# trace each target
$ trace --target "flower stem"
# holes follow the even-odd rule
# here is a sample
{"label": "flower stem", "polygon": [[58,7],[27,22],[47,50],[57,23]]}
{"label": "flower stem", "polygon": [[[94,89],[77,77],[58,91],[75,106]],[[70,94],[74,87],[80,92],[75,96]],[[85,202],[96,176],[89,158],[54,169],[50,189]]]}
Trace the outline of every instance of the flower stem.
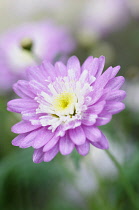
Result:
{"label": "flower stem", "polygon": [[129,198],[131,201],[134,207],[134,209],[138,209],[137,210],[139,209],[138,200],[137,196],[131,184],[127,178],[125,174],[123,169],[120,164],[116,159],[112,153],[108,150],[105,150],[107,154],[116,167],[119,172],[122,182],[123,185]]}

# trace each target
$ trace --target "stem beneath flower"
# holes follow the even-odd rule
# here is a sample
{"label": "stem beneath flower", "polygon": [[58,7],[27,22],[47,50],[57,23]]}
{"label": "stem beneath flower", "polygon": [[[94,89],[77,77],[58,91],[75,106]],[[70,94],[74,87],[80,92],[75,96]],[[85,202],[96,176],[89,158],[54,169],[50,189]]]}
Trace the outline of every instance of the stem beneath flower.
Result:
{"label": "stem beneath flower", "polygon": [[137,196],[131,184],[127,178],[125,174],[123,169],[120,164],[116,159],[112,153],[108,150],[105,150],[105,151],[109,157],[116,167],[119,172],[122,182],[123,185],[129,198],[134,206],[135,207],[133,208],[138,210],[139,209],[138,200]]}

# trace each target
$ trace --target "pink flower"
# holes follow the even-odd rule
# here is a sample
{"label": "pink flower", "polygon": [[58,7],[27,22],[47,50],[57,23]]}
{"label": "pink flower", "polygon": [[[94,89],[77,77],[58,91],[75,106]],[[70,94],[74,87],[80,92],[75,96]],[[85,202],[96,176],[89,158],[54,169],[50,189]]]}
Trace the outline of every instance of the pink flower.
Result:
{"label": "pink flower", "polygon": [[[6,90],[10,90],[13,84],[19,79],[25,79],[25,69],[30,66],[35,64],[45,59],[50,60],[48,61],[54,62],[58,57],[62,59],[66,57],[75,47],[75,41],[71,37],[71,36],[65,28],[57,26],[50,22],[41,22],[35,23],[36,22],[32,23],[26,24],[14,30],[8,32],[0,37],[0,75],[1,73],[0,80],[0,89],[4,91]],[[28,51],[25,47],[31,47]]]}
{"label": "pink flower", "polygon": [[14,86],[14,91],[22,98],[11,100],[8,104],[8,110],[14,112],[21,113],[22,117],[22,121],[16,124],[12,128],[12,132],[19,134],[12,142],[13,145],[25,148],[32,146],[35,150],[33,156],[33,161],[36,163],[43,161],[47,162],[52,160],[59,151],[63,155],[69,155],[76,147],[77,152],[82,155],[87,155],[91,144],[96,147],[102,149],[108,149],[108,142],[103,133],[99,130],[98,126],[107,124],[111,119],[112,115],[122,111],[125,107],[121,100],[125,99],[125,91],[119,89],[124,82],[124,78],[121,76],[115,77],[120,68],[119,66],[113,67],[109,67],[102,75],[103,67],[104,69],[105,58],[102,56],[98,58],[94,58],[91,56],[86,59],[81,67],[77,57],[73,56],[68,61],[66,66],[61,62],[56,62],[54,66],[47,61],[44,61],[42,65],[28,69],[28,81],[24,80],[19,80]]}

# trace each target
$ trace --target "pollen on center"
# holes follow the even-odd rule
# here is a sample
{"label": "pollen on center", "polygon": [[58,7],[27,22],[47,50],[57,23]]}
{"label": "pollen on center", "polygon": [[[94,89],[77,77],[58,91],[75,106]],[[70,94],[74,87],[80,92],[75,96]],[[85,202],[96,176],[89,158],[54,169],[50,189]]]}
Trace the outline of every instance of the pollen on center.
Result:
{"label": "pollen on center", "polygon": [[57,112],[61,112],[59,113],[66,115],[75,113],[74,112],[75,103],[77,102],[77,98],[75,94],[72,92],[64,92],[62,93],[57,95],[54,99],[53,103],[53,107],[56,113]]}

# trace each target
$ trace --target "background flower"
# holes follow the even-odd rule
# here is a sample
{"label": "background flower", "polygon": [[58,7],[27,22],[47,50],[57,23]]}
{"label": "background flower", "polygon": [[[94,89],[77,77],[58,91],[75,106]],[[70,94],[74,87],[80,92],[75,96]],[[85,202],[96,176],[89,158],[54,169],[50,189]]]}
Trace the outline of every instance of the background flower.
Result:
{"label": "background flower", "polygon": [[[25,78],[25,69],[29,66],[34,64],[39,63],[44,59],[51,60],[49,61],[54,61],[59,58],[64,59],[75,47],[75,42],[67,30],[63,27],[58,26],[52,23],[47,21],[48,22],[29,23],[7,32],[0,37],[0,70],[1,68],[0,86],[1,90],[3,89],[7,89],[11,88],[12,84],[20,78]],[[26,45],[31,45],[31,49],[25,49]]]}
{"label": "background flower", "polygon": [[83,11],[81,15],[81,22],[80,20],[81,27],[84,33],[89,34],[96,37],[107,36],[108,34],[118,30],[126,25],[129,20],[129,13],[126,1],[124,0],[112,0],[114,1],[108,0],[104,0],[106,1],[100,0],[92,0],[87,2],[85,6]]}
{"label": "background flower", "polygon": [[40,67],[33,67],[28,70],[28,77],[29,81],[18,81],[14,86],[14,91],[23,99],[15,99],[9,102],[8,103],[8,110],[22,114],[22,121],[12,127],[12,131],[19,134],[13,141],[13,145],[18,146],[22,148],[26,148],[31,146],[35,149],[33,157],[33,161],[37,163],[43,161],[48,162],[53,159],[59,151],[62,155],[69,155],[75,147],[79,154],[84,155],[88,154],[90,147],[90,143],[96,147],[102,149],[108,149],[108,143],[106,138],[103,134],[97,127],[108,123],[111,119],[112,115],[117,113],[124,109],[124,104],[120,102],[125,96],[125,91],[118,89],[123,85],[124,79],[122,76],[115,77],[121,67],[118,66],[114,68],[110,67],[102,74],[105,61],[104,57],[96,58],[90,57],[85,61],[81,67],[78,58],[74,56],[67,61],[67,66],[60,62],[55,63],[54,67],[46,60]]}

